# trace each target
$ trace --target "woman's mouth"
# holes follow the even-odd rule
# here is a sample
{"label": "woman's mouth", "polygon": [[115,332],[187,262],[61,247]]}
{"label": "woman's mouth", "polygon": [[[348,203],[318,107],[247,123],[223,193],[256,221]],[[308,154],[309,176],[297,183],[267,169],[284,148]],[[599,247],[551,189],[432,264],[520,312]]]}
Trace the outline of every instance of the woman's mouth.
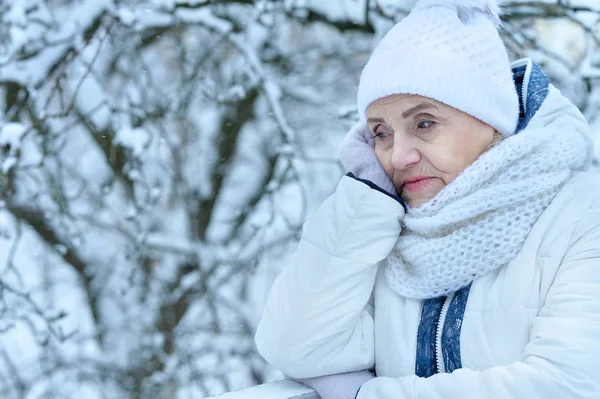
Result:
{"label": "woman's mouth", "polygon": [[406,190],[410,192],[416,192],[421,190],[427,187],[430,183],[433,178],[424,176],[418,176],[416,177],[408,178],[403,181],[403,185]]}

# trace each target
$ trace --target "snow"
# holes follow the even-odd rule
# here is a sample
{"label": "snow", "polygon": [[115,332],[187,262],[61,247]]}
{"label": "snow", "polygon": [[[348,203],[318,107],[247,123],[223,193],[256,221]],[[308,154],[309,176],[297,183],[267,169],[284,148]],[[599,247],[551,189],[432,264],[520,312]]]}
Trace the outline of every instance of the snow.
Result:
{"label": "snow", "polygon": [[5,123],[0,130],[0,146],[4,146],[9,145],[13,148],[20,148],[21,141],[28,129],[27,127],[19,123]]}
{"label": "snow", "polygon": [[25,136],[32,130],[24,125],[19,123],[8,123],[0,128],[0,150],[6,152],[3,160],[0,153],[0,169],[2,173],[7,173],[18,164],[22,166],[32,165],[40,162],[42,155],[35,149],[30,140],[25,140]]}
{"label": "snow", "polygon": [[303,3],[305,8],[327,16],[330,20],[349,20],[358,23],[362,23],[364,20],[364,5],[362,1],[345,0],[336,2],[332,1],[327,2],[327,1],[310,0]]}
{"label": "snow", "polygon": [[126,148],[130,149],[135,157],[139,157],[143,155],[146,149],[150,143],[150,136],[148,132],[142,128],[134,128],[126,127],[119,130],[115,138],[115,143],[120,144]]}
{"label": "snow", "polygon": [[69,84],[74,101],[81,113],[87,117],[97,130],[105,129],[110,123],[111,115],[109,107],[112,107],[111,99],[107,94],[98,79],[96,74],[90,72],[89,65],[95,64],[99,70],[102,68],[102,64],[105,60],[97,60],[97,55],[102,54],[102,48],[109,45],[104,40],[100,39],[84,48],[78,61],[72,65],[69,75]]}
{"label": "snow", "polygon": [[[19,25],[27,26],[27,42],[56,43],[64,42],[69,38],[76,38],[82,27],[89,26],[98,16],[110,7],[111,0],[86,0],[79,2],[78,7],[73,11],[64,12],[60,9],[51,14],[44,3],[37,0],[35,7],[30,8],[40,15],[29,16],[29,18],[38,17],[43,21],[59,27],[59,29],[45,30],[40,29],[40,25],[35,23],[25,24],[23,20],[24,16],[23,3],[17,1],[11,9],[15,12],[8,17],[15,18],[9,22]],[[68,49],[70,45],[62,44],[39,47],[39,56],[20,61],[9,62],[26,42],[22,39],[23,32],[18,31],[18,36],[22,38],[11,44],[11,48],[7,53],[7,57],[0,61],[0,81],[9,81],[18,82],[25,86],[39,87],[46,77],[49,69],[61,58]]]}
{"label": "snow", "polygon": [[207,25],[220,32],[227,32],[231,31],[233,27],[232,24],[223,19],[216,17],[209,8],[199,8],[197,9],[177,9],[174,16],[182,21],[189,23],[199,23]]}

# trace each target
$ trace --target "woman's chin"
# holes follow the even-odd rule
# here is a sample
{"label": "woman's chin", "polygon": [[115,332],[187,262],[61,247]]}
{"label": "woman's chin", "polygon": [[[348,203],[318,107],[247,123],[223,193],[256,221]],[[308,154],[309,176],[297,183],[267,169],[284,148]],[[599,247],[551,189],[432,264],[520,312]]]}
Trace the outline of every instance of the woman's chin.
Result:
{"label": "woman's chin", "polygon": [[407,204],[412,208],[417,208],[428,202],[431,198],[404,198]]}

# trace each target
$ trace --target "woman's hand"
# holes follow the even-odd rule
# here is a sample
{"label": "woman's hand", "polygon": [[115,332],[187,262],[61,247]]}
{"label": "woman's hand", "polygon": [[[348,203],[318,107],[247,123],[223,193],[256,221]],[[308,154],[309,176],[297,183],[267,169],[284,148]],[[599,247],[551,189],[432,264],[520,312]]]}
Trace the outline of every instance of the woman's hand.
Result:
{"label": "woman's hand", "polygon": [[353,174],[357,178],[369,181],[390,194],[396,196],[398,195],[395,187],[391,180],[387,175],[377,158],[374,151],[374,138],[364,123],[359,122],[350,129],[346,136],[340,144],[340,158],[345,169]]}
{"label": "woman's hand", "polygon": [[354,399],[358,391],[363,384],[374,377],[372,373],[367,370],[331,375],[326,376],[295,380],[313,389],[317,392],[321,399]]}

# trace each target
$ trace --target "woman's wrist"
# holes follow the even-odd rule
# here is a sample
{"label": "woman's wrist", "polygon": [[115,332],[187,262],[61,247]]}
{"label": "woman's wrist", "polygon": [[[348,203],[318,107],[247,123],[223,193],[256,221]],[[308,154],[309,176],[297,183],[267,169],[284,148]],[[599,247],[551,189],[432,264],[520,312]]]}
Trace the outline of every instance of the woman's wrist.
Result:
{"label": "woman's wrist", "polygon": [[[388,186],[381,187],[376,183],[370,180],[361,178],[356,176],[351,172],[349,172],[345,175],[358,181],[362,182],[367,185],[373,189],[382,193],[392,198],[401,204],[406,211],[407,206],[404,200],[399,196],[395,194],[397,190],[390,191]],[[391,185],[391,180],[390,183]]]}

